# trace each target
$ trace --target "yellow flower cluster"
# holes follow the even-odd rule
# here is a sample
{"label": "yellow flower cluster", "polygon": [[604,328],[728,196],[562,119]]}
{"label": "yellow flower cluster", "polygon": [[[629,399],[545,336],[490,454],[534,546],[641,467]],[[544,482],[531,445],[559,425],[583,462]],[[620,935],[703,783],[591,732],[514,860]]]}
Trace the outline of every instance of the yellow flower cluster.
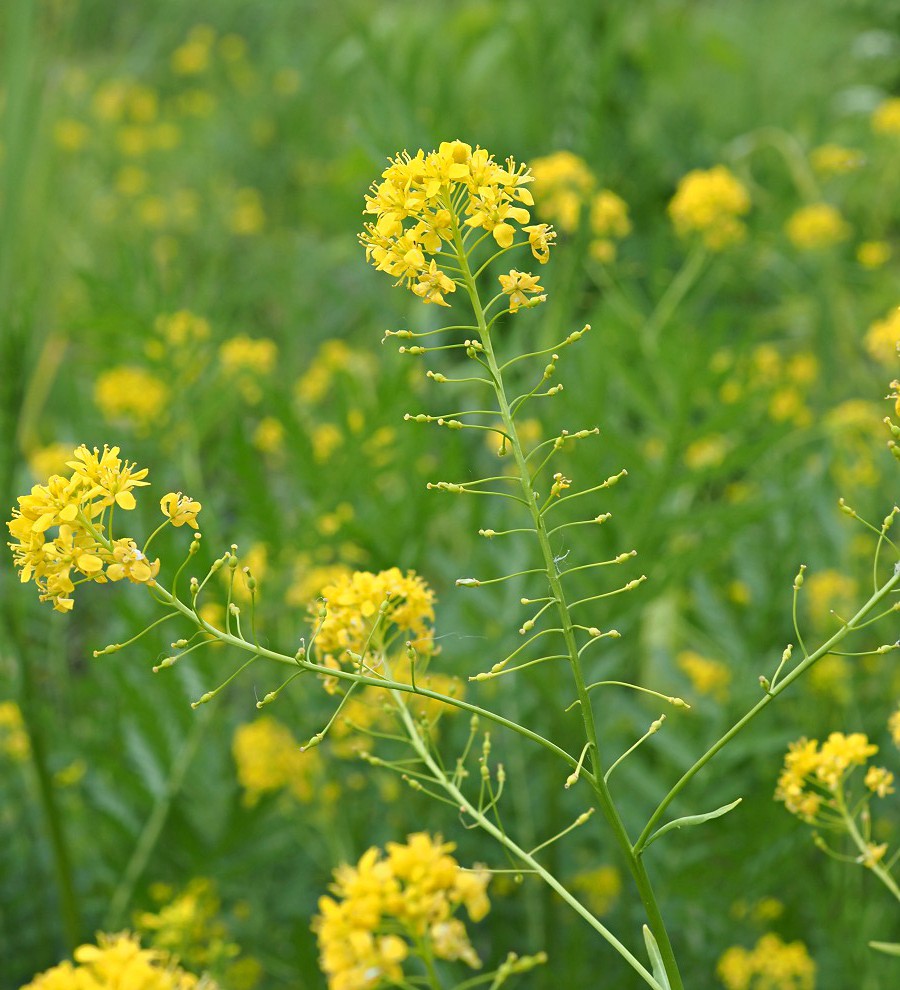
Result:
{"label": "yellow flower cluster", "polygon": [[[813,824],[821,808],[833,806],[835,797],[854,768],[865,765],[869,757],[877,753],[879,747],[870,743],[866,734],[833,732],[820,746],[817,741],[804,738],[790,744],[775,793],[775,799],[784,803],[788,811]],[[874,775],[867,775],[865,782],[867,789],[883,797],[893,778],[886,770]]]}
{"label": "yellow flower cluster", "polygon": [[534,182],[534,192],[538,201],[540,214],[552,220],[563,231],[570,234],[578,229],[582,209],[596,183],[593,173],[583,158],[564,149],[534,160],[530,163]]}
{"label": "yellow flower cluster", "polygon": [[810,161],[816,172],[826,178],[831,176],[848,174],[863,167],[866,162],[865,156],[859,151],[835,144],[825,144],[814,149],[810,154]]}
{"label": "yellow flower cluster", "polygon": [[442,142],[438,150],[426,154],[422,149],[412,156],[405,152],[395,157],[366,197],[366,213],[375,215],[375,221],[366,223],[360,240],[372,265],[403,283],[427,303],[449,306],[443,295],[454,292],[458,283],[439,267],[435,259],[447,241],[464,248],[472,231],[484,231],[504,250],[513,246],[518,227],[526,234],[535,259],[546,263],[555,233],[547,224],[529,225],[529,209],[535,200],[526,186],[533,180],[529,169],[509,158],[503,168],[487,150],[458,141]]}
{"label": "yellow flower cluster", "polygon": [[[167,954],[158,950],[142,949],[138,938],[128,933],[106,935],[101,933],[96,944],[85,944],[74,950],[74,963],[65,961],[37,976],[21,990],[150,990],[193,990],[201,985],[197,977],[179,968]],[[205,978],[202,983],[203,990],[216,990],[216,984]]]}
{"label": "yellow flower cluster", "polygon": [[238,335],[222,343],[219,349],[219,359],[224,376],[230,381],[234,382],[243,399],[250,404],[257,404],[263,395],[257,379],[268,376],[274,370],[278,357],[278,349],[275,342],[267,338],[252,338],[246,335]]}
{"label": "yellow flower cluster", "polygon": [[[807,403],[820,374],[819,361],[811,351],[801,351],[790,357],[783,356],[777,348],[770,344],[762,344],[754,349],[746,360],[734,365],[734,373],[723,382],[718,395],[725,404],[733,404],[744,398],[756,400],[760,397],[766,397],[768,415],[774,422],[791,424],[800,427],[809,425],[812,421],[812,414]],[[711,364],[714,372],[728,369],[733,359],[729,352],[716,353]]]}
{"label": "yellow flower cluster", "polygon": [[138,366],[116,366],[100,374],[94,385],[94,401],[104,418],[111,423],[124,423],[144,433],[158,423],[168,404],[170,393],[166,383],[151,372]]}
{"label": "yellow flower cluster", "polygon": [[31,750],[29,738],[25,728],[20,707],[13,701],[2,701],[0,705],[0,754],[16,762],[24,762],[29,758]]}
{"label": "yellow flower cluster", "polygon": [[348,651],[358,655],[362,654],[380,609],[388,601],[383,623],[370,644],[373,652],[384,649],[399,635],[412,642],[418,654],[425,658],[435,653],[433,625],[434,619],[434,593],[423,579],[410,570],[404,575],[397,567],[376,573],[357,571],[348,576],[340,577],[321,591],[327,613],[323,621],[318,618],[320,602],[310,603],[309,609],[314,625],[321,623],[316,639],[316,646],[326,661],[336,665],[346,660]]}
{"label": "yellow flower cluster", "polygon": [[724,166],[720,165],[708,170],[693,170],[682,178],[668,207],[668,211],[677,232],[681,237],[698,234],[707,248],[719,251],[743,240],[746,234],[745,224],[738,218],[750,211],[750,199],[746,187]]}
{"label": "yellow flower cluster", "polygon": [[571,885],[573,890],[582,894],[589,909],[597,916],[602,916],[611,910],[621,893],[622,887],[622,880],[620,872],[614,865],[602,865],[593,869],[579,873],[573,879]]}
{"label": "yellow flower cluster", "polygon": [[773,933],[762,936],[752,950],[739,946],[731,946],[718,961],[717,974],[727,990],[813,990],[815,983],[816,967],[804,944],[800,941],[786,943]]}
{"label": "yellow flower cluster", "polygon": [[[147,485],[147,471],[119,458],[119,448],[104,446],[103,452],[82,445],[74,451],[73,460],[67,462],[71,475],[52,475],[46,485],[36,484],[29,494],[18,498],[18,506],[7,526],[15,542],[9,543],[22,583],[34,580],[39,589],[41,601],[52,601],[56,611],[70,611],[73,606],[72,594],[77,583],[128,580],[135,583],[152,583],[159,570],[159,561],[150,561],[131,538],[114,538],[103,533],[111,522],[115,508],[130,511],[137,505],[133,489]],[[163,514],[175,525],[189,524],[193,526],[200,504],[178,493],[169,493],[160,501]]]}
{"label": "yellow flower cluster", "polygon": [[403,965],[413,948],[425,947],[425,952],[438,959],[462,961],[475,969],[482,965],[469,940],[464,922],[453,915],[463,905],[472,921],[484,919],[490,908],[486,890],[490,877],[486,871],[464,870],[450,854],[456,846],[424,833],[410,834],[406,844],[388,843],[384,855],[376,848],[369,849],[355,866],[344,865],[335,870],[332,895],[319,899],[319,913],[312,924],[319,943],[321,968],[327,977],[329,990],[363,990],[390,983],[404,983]]}
{"label": "yellow flower cluster", "polygon": [[[230,978],[241,949],[231,938],[227,926],[221,917],[221,903],[213,881],[203,877],[195,877],[182,890],[177,892],[164,883],[151,886],[151,897],[161,905],[157,911],[144,911],[136,913],[134,921],[136,927],[153,948],[197,971],[227,975],[229,990],[234,986]],[[243,986],[249,985],[245,978]]]}
{"label": "yellow flower cluster", "polygon": [[719,702],[723,702],[727,699],[729,686],[731,679],[731,671],[725,664],[720,661],[705,657],[695,651],[681,651],[677,656],[676,661],[678,666],[688,677],[694,690],[700,695],[710,695]]}
{"label": "yellow flower cluster", "polygon": [[632,230],[627,205],[622,198],[608,188],[595,191],[597,183],[594,174],[582,158],[567,151],[559,151],[545,157],[535,159],[531,165],[534,182],[533,188],[539,214],[554,223],[566,233],[574,233],[579,227],[585,210],[593,237],[589,246],[590,254],[603,264],[615,261],[617,249],[615,242],[627,236]]}
{"label": "yellow flower cluster", "polygon": [[883,267],[892,256],[892,249],[888,242],[880,240],[860,242],[856,252],[856,258],[860,265],[868,269],[877,269]]}
{"label": "yellow flower cluster", "polygon": [[882,364],[889,366],[895,366],[898,359],[898,346],[900,346],[900,307],[894,307],[883,319],[874,321],[869,327],[864,340],[865,348],[872,358]]}
{"label": "yellow flower cluster", "polygon": [[232,751],[236,766],[239,783],[244,790],[244,802],[252,807],[267,793],[287,791],[300,802],[309,803],[316,797],[315,780],[320,768],[321,758],[314,748],[302,753],[298,742],[288,727],[273,717],[263,716],[236,728],[232,742]]}
{"label": "yellow flower cluster", "polygon": [[792,244],[799,249],[807,251],[821,250],[835,246],[846,240],[851,235],[851,229],[837,208],[828,203],[820,202],[801,207],[791,215],[785,226],[786,233]]}
{"label": "yellow flower cluster", "polygon": [[623,239],[631,233],[632,227],[626,202],[615,193],[608,189],[600,189],[592,198],[590,205],[590,226],[594,236],[589,247],[590,253],[596,260],[606,263],[614,261],[617,253],[616,241]]}
{"label": "yellow flower cluster", "polygon": [[900,98],[893,97],[885,100],[876,108],[871,117],[871,125],[874,133],[886,135],[900,135]]}

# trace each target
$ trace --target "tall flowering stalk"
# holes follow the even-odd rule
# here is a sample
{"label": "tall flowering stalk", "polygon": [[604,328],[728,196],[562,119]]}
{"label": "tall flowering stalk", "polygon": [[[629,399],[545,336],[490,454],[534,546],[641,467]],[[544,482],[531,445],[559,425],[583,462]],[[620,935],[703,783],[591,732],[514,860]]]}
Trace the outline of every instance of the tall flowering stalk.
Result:
{"label": "tall flowering stalk", "polygon": [[[256,703],[263,708],[303,674],[314,673],[337,700],[330,720],[309,738],[306,749],[319,744],[343,717],[366,711],[371,690],[382,692],[415,757],[396,761],[364,751],[368,763],[395,770],[412,789],[429,794],[502,845],[518,868],[537,875],[618,952],[652,990],[683,990],[684,985],[643,856],[652,843],[678,829],[703,824],[736,808],[741,798],[717,809],[664,822],[668,807],[710,760],[806,670],[855,632],[898,610],[893,604],[878,611],[900,584],[900,563],[883,579],[882,552],[900,550],[888,536],[897,508],[878,527],[865,522],[846,504],[843,511],[877,535],[871,597],[820,647],[808,650],[795,618],[805,567],[793,581],[797,656],[789,644],[771,675],[760,676],[761,700],[682,774],[633,840],[614,800],[609,778],[619,765],[664,725],[662,714],[626,752],[610,760],[601,745],[591,700],[597,688],[636,690],[680,709],[683,700],[628,681],[587,681],[583,657],[620,633],[580,621],[581,608],[639,587],[643,575],[572,601],[570,575],[629,563],[636,551],[566,567],[553,547],[558,534],[572,527],[603,525],[611,514],[565,517],[578,500],[609,488],[625,476],[625,470],[580,490],[550,463],[566,445],[598,434],[596,426],[563,432],[530,446],[524,441],[518,417],[531,402],[560,395],[562,384],[553,384],[560,352],[581,340],[590,327],[575,330],[552,347],[529,352],[497,340],[500,326],[547,300],[539,276],[504,264],[488,301],[481,292],[494,264],[511,251],[526,248],[540,265],[548,261],[556,232],[546,223],[531,224],[530,171],[510,159],[501,165],[485,150],[455,140],[433,152],[395,157],[367,199],[368,221],[361,238],[370,262],[427,303],[445,308],[464,298],[472,314],[461,323],[425,332],[387,331],[408,357],[457,350],[471,363],[472,373],[455,378],[432,368],[426,375],[437,385],[466,383],[487,390],[487,407],[438,414],[408,413],[407,420],[451,429],[485,431],[499,438],[499,455],[511,455],[513,472],[476,480],[432,482],[429,487],[441,493],[512,501],[520,517],[509,529],[480,529],[486,540],[522,535],[531,542],[534,565],[513,574],[458,578],[457,586],[471,588],[523,578],[540,586],[538,595],[520,600],[538,609],[520,624],[521,646],[468,680],[525,675],[545,662],[567,667],[580,715],[583,745],[577,755],[531,727],[469,700],[452,680],[427,670],[435,653],[433,593],[414,572],[389,571],[335,579],[309,608],[310,634],[288,653],[262,645],[256,622],[257,582],[233,545],[214,561],[203,578],[191,574],[184,592],[182,574],[198,560],[200,503],[176,491],[160,499],[163,522],[140,547],[133,537],[115,537],[113,523],[136,506],[135,492],[147,485],[147,471],[121,459],[117,447],[76,449],[67,475],[56,475],[21,498],[8,524],[14,560],[23,582],[35,581],[41,597],[59,611],[71,610],[76,585],[124,580],[143,585],[164,610],[163,616],[124,644],[112,644],[94,655],[114,653],[170,618],[186,620],[194,632],[171,643],[173,653],[152,668],[161,672],[212,641],[228,645],[250,657],[192,704],[208,703],[251,664],[269,660],[287,669],[284,683]],[[567,767],[566,789],[583,780],[591,791],[591,805],[567,827],[528,850],[504,826],[499,812],[506,772],[493,758],[484,722],[520,733]],[[645,963],[607,928],[544,864],[541,852],[590,820],[598,809],[621,852],[645,910]],[[360,990],[372,990],[416,943],[376,942],[383,959],[371,972],[340,942],[347,925],[322,923],[324,963],[332,988],[345,987],[347,972],[363,973]],[[440,983],[428,956],[466,959],[467,943],[448,912],[438,914],[419,950],[435,990]],[[163,528],[186,526],[192,531],[187,557],[164,584],[161,561],[149,558],[149,545]],[[437,722],[448,707],[471,715],[469,739],[454,762],[437,755]],[[212,623],[202,601],[217,589],[214,574],[225,576],[224,622]],[[509,959],[492,974],[494,988],[542,959]],[[532,368],[532,384],[514,396],[509,387],[510,369]],[[347,938],[381,938],[382,911],[369,934],[347,930]],[[891,423],[893,453],[900,458],[900,428]],[[380,735],[363,713],[353,727]],[[899,644],[890,643],[867,652],[881,655]],[[249,599],[235,595],[242,584]]]}

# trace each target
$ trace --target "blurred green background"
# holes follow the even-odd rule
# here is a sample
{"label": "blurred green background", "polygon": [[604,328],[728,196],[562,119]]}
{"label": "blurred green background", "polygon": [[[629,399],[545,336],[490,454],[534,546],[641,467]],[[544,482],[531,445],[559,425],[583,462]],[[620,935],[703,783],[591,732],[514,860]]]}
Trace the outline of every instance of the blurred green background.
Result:
{"label": "blurred green background", "polygon": [[[335,566],[416,569],[438,593],[439,670],[467,677],[515,642],[521,589],[458,591],[456,577],[528,566],[526,547],[477,541],[476,529],[504,521],[501,508],[426,492],[424,483],[493,473],[494,452],[478,440],[402,423],[403,413],[446,408],[418,363],[378,344],[385,329],[437,327],[438,315],[367,267],[357,240],[365,191],[392,154],[458,138],[528,162],[568,150],[629,205],[632,230],[606,263],[591,254],[588,219],[565,230],[543,277],[549,303],[509,324],[505,352],[549,344],[589,322],[593,331],[559,362],[565,393],[541,409],[545,434],[599,425],[602,436],[567,453],[563,470],[586,487],[627,466],[630,477],[596,503],[614,519],[588,541],[578,530],[559,548],[571,565],[636,547],[628,575],[649,580],[593,620],[624,634],[597,662],[596,674],[640,681],[695,704],[618,771],[615,793],[633,830],[694,758],[760,696],[758,682],[791,638],[791,583],[801,561],[810,566],[802,618],[810,640],[819,643],[870,582],[873,542],[837,510],[839,495],[878,524],[893,503],[895,477],[882,420],[897,358],[872,346],[868,328],[898,305],[900,136],[872,120],[900,83],[897,2],[476,2],[303,2],[6,0],[0,13],[0,486],[5,506],[56,469],[74,445],[114,443],[149,472],[155,494],[184,489],[202,502],[206,553],[237,542],[260,576],[264,638],[288,652],[308,628],[305,607]],[[117,931],[200,877],[217,900],[198,941],[235,944],[214,966],[225,987],[323,987],[309,922],[334,864],[425,827],[458,841],[461,862],[500,857],[444,812],[326,744],[310,788],[247,800],[231,750],[237,728],[256,719],[255,700],[278,683],[259,670],[197,713],[187,703],[220,680],[236,659],[214,651],[156,677],[148,668],[169,650],[165,627],[123,652],[93,660],[91,651],[131,637],[155,612],[136,588],[83,589],[70,616],[56,614],[0,567],[0,702],[0,815],[0,987],[16,989],[100,929]],[[764,931],[804,941],[819,967],[819,989],[885,990],[897,984],[897,961],[872,955],[865,942],[900,938],[894,905],[863,871],[826,860],[771,796],[787,741],[835,730],[868,732],[895,759],[884,725],[900,694],[893,657],[828,660],[714,763],[675,808],[683,815],[745,797],[739,811],[693,834],[677,834],[647,854],[689,987],[715,986],[715,963],[728,945],[753,945]],[[552,962],[521,985],[636,987],[635,977],[545,889],[496,883],[493,912],[472,936],[484,959],[546,948]],[[753,201],[744,242],[704,257],[680,300],[671,288],[693,250],[673,232],[665,209],[684,173],[724,163],[742,179]],[[641,912],[600,829],[566,840],[548,858],[629,945],[638,945]],[[582,808],[551,766],[515,738],[494,739],[510,774],[508,815],[538,840]],[[569,689],[547,672],[478,689],[479,698],[566,740]],[[634,695],[608,695],[596,708],[608,752],[624,750],[660,712]],[[784,233],[792,213],[817,200],[838,207],[848,226],[839,243],[804,250]],[[285,693],[270,713],[302,741],[322,726],[330,701],[315,685]],[[816,167],[815,149],[834,144],[853,152],[846,168]],[[896,837],[896,799],[884,800],[884,838]],[[186,547],[179,530],[159,550],[173,564]],[[139,511],[145,533],[156,525],[153,497]],[[447,719],[447,749],[468,729]],[[896,637],[882,628],[869,646]]]}

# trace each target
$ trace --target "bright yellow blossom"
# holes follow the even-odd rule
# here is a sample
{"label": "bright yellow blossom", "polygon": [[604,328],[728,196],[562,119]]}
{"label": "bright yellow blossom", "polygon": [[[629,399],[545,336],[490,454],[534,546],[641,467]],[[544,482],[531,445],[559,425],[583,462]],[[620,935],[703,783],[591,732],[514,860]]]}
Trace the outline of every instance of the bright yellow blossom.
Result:
{"label": "bright yellow blossom", "polygon": [[717,975],[727,990],[814,990],[816,967],[803,942],[784,943],[775,933],[762,936],[752,950],[739,946],[731,946],[721,957],[717,965]]}
{"label": "bright yellow blossom", "polygon": [[750,199],[746,187],[724,166],[720,165],[708,170],[693,170],[682,178],[668,207],[668,211],[677,233],[683,237],[698,233],[708,249],[719,251],[745,238],[746,230],[742,221],[738,219],[750,210]]}
{"label": "bright yellow blossom", "polygon": [[[39,975],[21,990],[126,990],[199,990],[201,984],[197,977],[181,969],[167,953],[153,949],[142,949],[138,938],[128,933],[109,935],[101,933],[97,938],[97,944],[80,945],[74,952],[74,964],[66,961]],[[215,983],[205,977],[202,983],[203,990],[218,990]]]}
{"label": "bright yellow blossom", "polygon": [[871,124],[873,133],[892,136],[900,134],[900,98],[894,97],[885,100],[876,108],[871,117]]}
{"label": "bright yellow blossom", "polygon": [[794,246],[802,250],[811,251],[829,248],[838,245],[850,236],[851,229],[836,207],[828,203],[820,202],[802,207],[793,213],[785,225],[787,236]]}
{"label": "bright yellow blossom", "polygon": [[861,242],[857,248],[856,257],[859,264],[868,269],[877,269],[883,266],[892,257],[892,248],[888,242],[881,240]]}
{"label": "bright yellow blossom", "polygon": [[810,162],[817,173],[826,178],[837,175],[844,175],[862,168],[866,163],[865,156],[861,152],[835,144],[825,144],[814,149],[810,154]]}
{"label": "bright yellow blossom", "polygon": [[515,313],[521,308],[528,308],[546,300],[543,288],[539,283],[539,276],[511,269],[508,275],[499,275],[498,279],[501,285],[502,292],[509,296],[509,313]]}
{"label": "bright yellow blossom", "polygon": [[167,384],[157,376],[143,368],[135,366],[117,366],[99,374],[94,386],[94,401],[106,420],[112,422],[122,421],[142,431],[146,431],[152,426],[158,424],[163,415],[169,400],[170,393]]}
{"label": "bright yellow blossom", "polygon": [[407,844],[388,843],[385,856],[376,848],[369,849],[354,867],[346,865],[336,868],[330,896],[322,897],[312,926],[318,937],[321,967],[327,978],[329,990],[372,990],[385,982],[403,983],[403,964],[410,953],[420,946],[437,959],[459,960],[476,969],[482,965],[470,942],[463,921],[453,915],[464,905],[472,921],[479,921],[491,908],[486,893],[490,876],[486,871],[464,871],[450,854],[455,846],[423,833],[408,836]]}
{"label": "bright yellow blossom", "polygon": [[201,509],[201,504],[180,492],[174,493],[170,492],[163,496],[159,503],[163,515],[167,516],[175,527],[179,527],[185,524],[196,530],[197,526],[196,517]]}
{"label": "bright yellow blossom", "polygon": [[367,222],[360,237],[368,260],[378,269],[398,279],[427,302],[445,304],[443,297],[453,283],[435,256],[449,243],[466,245],[470,233],[480,231],[491,235],[495,243],[503,250],[512,246],[519,229],[527,233],[534,257],[545,261],[553,233],[544,225],[529,225],[533,197],[526,185],[532,181],[531,171],[508,158],[504,168],[485,150],[460,141],[443,142],[435,152],[404,153],[394,157],[366,198],[366,213],[375,216],[374,222]]}
{"label": "bright yellow blossom", "polygon": [[894,307],[883,319],[874,321],[869,327],[864,340],[866,349],[872,358],[882,364],[889,366],[894,366],[898,358],[898,345],[900,345],[900,307]]}

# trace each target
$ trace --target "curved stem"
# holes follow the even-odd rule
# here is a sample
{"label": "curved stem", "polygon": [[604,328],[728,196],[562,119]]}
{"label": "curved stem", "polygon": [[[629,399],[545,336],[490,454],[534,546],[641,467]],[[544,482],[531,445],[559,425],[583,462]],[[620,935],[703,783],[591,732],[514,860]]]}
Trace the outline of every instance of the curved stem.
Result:
{"label": "curved stem", "polygon": [[551,888],[613,947],[645,981],[653,990],[663,990],[658,982],[636,957],[586,908],[573,896],[561,882],[484,814],[478,810],[449,778],[433,757],[401,697],[395,696],[395,702],[413,747],[436,781],[458,807],[484,830],[544,880]]}
{"label": "curved stem", "polygon": [[855,615],[824,644],[805,659],[768,693],[689,768],[663,799],[653,813],[634,846],[635,854],[640,855],[663,814],[672,801],[710,760],[784,690],[818,660],[827,654],[852,631],[859,627],[861,620],[887,596],[900,582],[900,567],[898,567],[891,578],[869,599]]}

